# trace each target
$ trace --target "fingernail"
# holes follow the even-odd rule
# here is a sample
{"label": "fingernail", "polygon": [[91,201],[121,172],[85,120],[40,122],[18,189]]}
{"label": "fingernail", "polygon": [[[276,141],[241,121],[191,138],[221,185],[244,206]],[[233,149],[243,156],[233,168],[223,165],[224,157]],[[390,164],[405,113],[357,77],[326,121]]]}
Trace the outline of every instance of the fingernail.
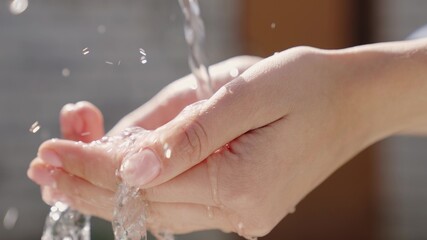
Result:
{"label": "fingernail", "polygon": [[137,153],[124,160],[121,167],[121,172],[123,180],[130,185],[135,186],[142,186],[152,181],[159,174],[160,170],[160,160],[152,150],[148,149],[145,149],[139,153]]}
{"label": "fingernail", "polygon": [[44,168],[30,168],[27,173],[28,177],[32,180],[38,184],[42,186],[48,186],[54,188],[56,187],[56,182],[52,174],[48,169]]}
{"label": "fingernail", "polygon": [[62,163],[59,157],[54,151],[50,150],[42,150],[39,155],[39,156],[42,160],[48,164],[49,164],[55,167],[62,167]]}

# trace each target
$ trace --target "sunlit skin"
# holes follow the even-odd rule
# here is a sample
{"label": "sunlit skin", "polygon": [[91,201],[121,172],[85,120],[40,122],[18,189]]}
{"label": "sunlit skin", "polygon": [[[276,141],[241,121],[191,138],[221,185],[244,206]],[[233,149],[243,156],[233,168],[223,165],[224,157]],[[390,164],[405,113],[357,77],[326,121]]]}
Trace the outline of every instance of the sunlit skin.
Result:
{"label": "sunlit skin", "polygon": [[[262,60],[248,57],[235,58],[212,67],[212,73],[217,91],[210,99],[193,104],[197,100],[192,77],[188,76],[169,85],[150,101],[121,120],[108,134],[113,135],[130,126],[140,126],[149,130],[158,141],[136,141],[142,152],[127,158],[129,176],[126,181],[145,190],[145,197],[150,203],[151,217],[176,234],[208,229],[239,232],[247,236],[263,236],[272,230],[303,198],[352,157],[368,146],[387,137],[398,134],[427,134],[427,40],[414,41],[376,44],[340,50],[325,50],[303,47],[294,48]],[[115,192],[118,182],[115,172],[123,160],[123,154],[100,147],[90,147],[67,140],[51,140],[42,144],[28,171],[29,178],[43,186],[43,198],[48,203],[60,199],[82,212],[111,220]],[[64,108],[61,112],[61,129],[65,138],[86,142],[104,136],[101,112],[90,103],[81,103]],[[163,153],[163,143],[168,143],[173,152],[169,160]],[[230,77],[230,71],[237,67],[242,74],[236,78]],[[208,217],[207,206],[211,206],[213,217]],[[216,188],[213,184],[212,166],[216,169],[214,177]],[[82,136],[83,131],[93,133],[88,136]]]}

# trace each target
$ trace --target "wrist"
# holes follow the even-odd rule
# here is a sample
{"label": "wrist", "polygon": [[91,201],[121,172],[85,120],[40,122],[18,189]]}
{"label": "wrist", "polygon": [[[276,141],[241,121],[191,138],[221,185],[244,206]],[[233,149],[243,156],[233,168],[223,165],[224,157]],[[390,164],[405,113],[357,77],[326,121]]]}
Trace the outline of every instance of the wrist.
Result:
{"label": "wrist", "polygon": [[359,115],[358,119],[362,125],[362,132],[365,137],[365,145],[369,145],[375,142],[395,134],[422,133],[427,133],[427,40],[375,44],[342,50],[339,55],[350,64],[352,64],[353,74],[346,83],[349,96],[353,96],[351,100],[352,106]]}

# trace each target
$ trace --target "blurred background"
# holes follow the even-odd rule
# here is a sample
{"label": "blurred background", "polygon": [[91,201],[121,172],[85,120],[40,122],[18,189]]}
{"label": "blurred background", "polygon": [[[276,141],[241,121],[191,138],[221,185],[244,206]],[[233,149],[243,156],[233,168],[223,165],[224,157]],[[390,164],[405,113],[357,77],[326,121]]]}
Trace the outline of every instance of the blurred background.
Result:
{"label": "blurred background", "polygon": [[[16,16],[9,9],[10,0],[0,2],[0,131],[2,138],[0,142],[0,239],[40,239],[48,207],[41,200],[38,187],[27,179],[26,171],[41,142],[52,137],[59,137],[58,112],[64,104],[84,100],[92,101],[104,111],[107,128],[111,128],[120,118],[149,99],[164,86],[172,81],[189,73],[187,62],[187,49],[183,33],[183,19],[177,1],[163,0],[77,0],[69,1],[61,0],[29,1],[28,10]],[[295,213],[288,217],[271,233],[263,239],[427,239],[427,190],[424,185],[427,180],[427,138],[394,137],[369,148],[343,167],[299,204]],[[427,0],[299,0],[200,0],[207,31],[206,50],[210,64],[238,55],[249,54],[265,57],[293,46],[306,45],[323,48],[340,48],[381,41],[401,40],[427,22]],[[93,239],[112,239],[111,224],[93,218]],[[178,239],[238,239],[235,235],[211,231],[182,236]],[[147,53],[147,64],[140,63],[140,47]],[[37,120],[41,129],[35,133],[28,132],[30,127]],[[85,47],[90,53],[83,54]]]}

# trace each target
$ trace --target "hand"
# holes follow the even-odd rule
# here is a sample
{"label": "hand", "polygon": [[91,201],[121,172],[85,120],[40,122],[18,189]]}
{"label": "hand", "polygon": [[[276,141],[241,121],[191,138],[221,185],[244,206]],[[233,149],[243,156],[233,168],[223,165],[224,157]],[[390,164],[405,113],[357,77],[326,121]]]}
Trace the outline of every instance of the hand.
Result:
{"label": "hand", "polygon": [[[109,135],[114,135],[118,134],[127,127],[136,126],[144,127],[146,129],[154,129],[162,125],[170,120],[174,117],[186,106],[197,101],[195,85],[195,79],[190,75],[174,82],[165,88],[147,103],[126,116],[110,130]],[[66,139],[87,143],[101,138],[104,134],[103,116],[100,110],[91,103],[82,101],[75,104],[68,104],[63,107],[60,113],[60,123],[62,136]],[[42,191],[43,198],[47,203],[51,204],[54,198],[56,200],[68,201],[60,191],[61,187],[51,181],[50,175],[55,169],[55,174],[62,171],[45,164],[37,158],[33,161],[28,173],[29,177],[35,179],[36,182],[43,186]],[[230,59],[219,64],[210,67],[214,89],[217,89],[234,78],[233,73],[240,73],[244,71],[249,67],[260,60],[261,58],[245,56]],[[51,173],[46,175],[46,170]]]}
{"label": "hand", "polygon": [[[398,112],[389,104],[389,97],[401,92],[425,96],[427,84],[409,66],[414,66],[413,57],[410,61],[399,57],[415,50],[408,48],[402,49],[400,43],[393,43],[342,50],[328,51],[306,48],[295,48],[273,56],[254,65],[237,78],[220,88],[212,98],[189,106],[171,121],[151,132],[148,137],[138,138],[133,147],[139,151],[127,152],[122,149],[101,144],[93,145],[74,144],[68,141],[48,141],[39,148],[39,159],[30,167],[30,175],[37,181],[35,172],[42,168],[58,167],[52,179],[74,208],[111,220],[112,198],[117,185],[114,175],[115,170],[122,164],[124,181],[144,189],[146,198],[151,202],[151,216],[165,228],[178,233],[214,228],[226,231],[233,231],[246,236],[264,236],[286,215],[291,212],[301,199],[350,158],[368,145],[392,134],[410,129],[427,120],[427,113],[419,114],[419,109],[427,107],[427,99],[407,97],[398,104],[406,107]],[[166,143],[172,151],[170,158],[163,150]],[[213,218],[208,217],[206,206],[213,212]],[[414,43],[413,48],[425,47],[425,44]],[[414,84],[402,83],[401,79],[407,79]],[[416,65],[422,66],[416,58]]]}

